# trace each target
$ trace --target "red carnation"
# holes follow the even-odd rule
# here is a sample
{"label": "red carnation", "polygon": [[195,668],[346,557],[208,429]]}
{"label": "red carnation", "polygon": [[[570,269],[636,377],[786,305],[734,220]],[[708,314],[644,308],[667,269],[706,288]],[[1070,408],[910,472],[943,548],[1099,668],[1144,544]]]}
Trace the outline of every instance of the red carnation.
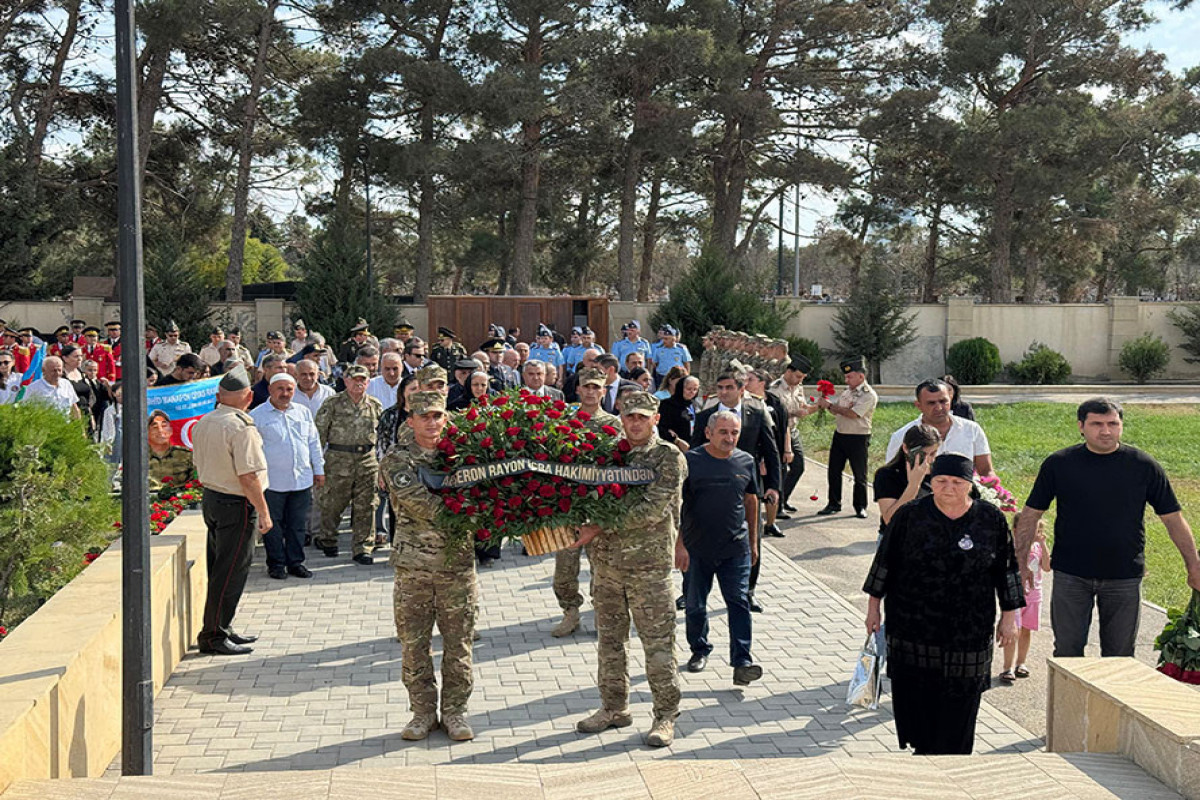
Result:
{"label": "red carnation", "polygon": [[487,494],[489,498],[494,499],[499,496],[499,489],[494,486],[487,488]]}
{"label": "red carnation", "polygon": [[588,421],[593,417],[587,412],[582,410],[578,410],[576,414],[576,418],[584,422]]}
{"label": "red carnation", "polygon": [[618,433],[616,428],[610,425],[601,425],[601,430],[605,433],[611,436],[616,436]]}
{"label": "red carnation", "polygon": [[585,431],[584,437],[589,441],[596,441],[598,437],[594,432],[590,431]]}
{"label": "red carnation", "polygon": [[537,510],[538,516],[547,517],[553,515],[554,511],[551,507],[542,507]]}
{"label": "red carnation", "polygon": [[571,505],[571,501],[568,497],[564,497],[559,500],[558,505],[559,510],[565,513],[570,511]]}
{"label": "red carnation", "polygon": [[563,485],[559,487],[558,492],[560,496],[565,497],[569,497],[573,492],[573,488],[569,485]]}
{"label": "red carnation", "polygon": [[500,413],[500,417],[505,420],[509,420],[512,419],[516,412],[512,409],[505,409]]}
{"label": "red carnation", "polygon": [[532,426],[534,431],[542,431],[546,427],[546,423],[538,422]]}
{"label": "red carnation", "polygon": [[556,484],[562,483],[564,479],[559,476],[555,475],[551,477],[551,481]]}
{"label": "red carnation", "polygon": [[479,486],[472,486],[469,490],[469,495],[473,498],[477,498],[481,496],[481,490]]}
{"label": "red carnation", "polygon": [[508,499],[507,504],[509,508],[514,509],[519,507],[522,502],[522,498],[519,496],[513,496]]}
{"label": "red carnation", "polygon": [[517,436],[520,432],[520,428],[516,426],[506,427],[505,433],[509,436]]}
{"label": "red carnation", "polygon": [[526,445],[525,440],[516,439],[512,441],[511,445],[513,449],[518,450],[523,449]]}
{"label": "red carnation", "polygon": [[580,444],[580,448],[585,451],[590,452],[595,450],[595,446],[589,443],[585,442]]}
{"label": "red carnation", "polygon": [[170,484],[174,482],[173,476],[165,476],[161,479],[161,483],[166,484]]}

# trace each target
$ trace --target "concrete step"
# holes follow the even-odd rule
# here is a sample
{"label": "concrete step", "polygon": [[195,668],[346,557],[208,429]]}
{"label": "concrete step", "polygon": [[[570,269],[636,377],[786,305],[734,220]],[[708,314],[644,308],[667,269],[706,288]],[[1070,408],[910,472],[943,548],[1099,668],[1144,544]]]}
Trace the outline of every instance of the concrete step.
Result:
{"label": "concrete step", "polygon": [[341,767],[333,770],[181,774],[172,776],[20,781],[3,793],[2,800],[223,800],[419,800],[423,798],[486,798],[490,800],[572,800],[630,798],[824,798],[846,800],[853,798],[1001,800],[1005,798],[1133,798],[1145,800],[1180,797],[1118,755],[1036,753],[966,757],[916,757],[907,755],[719,760],[671,759],[655,755],[664,751],[644,751],[644,759],[617,758],[578,763],[571,762],[417,766],[388,769]]}

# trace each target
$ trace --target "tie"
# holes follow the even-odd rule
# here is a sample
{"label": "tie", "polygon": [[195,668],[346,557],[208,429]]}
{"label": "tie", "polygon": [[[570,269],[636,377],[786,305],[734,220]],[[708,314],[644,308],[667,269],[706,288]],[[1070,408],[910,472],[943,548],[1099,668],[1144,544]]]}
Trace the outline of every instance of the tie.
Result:
{"label": "tie", "polygon": [[605,410],[609,413],[615,413],[615,398],[617,390],[620,381],[614,381],[606,395],[604,406]]}

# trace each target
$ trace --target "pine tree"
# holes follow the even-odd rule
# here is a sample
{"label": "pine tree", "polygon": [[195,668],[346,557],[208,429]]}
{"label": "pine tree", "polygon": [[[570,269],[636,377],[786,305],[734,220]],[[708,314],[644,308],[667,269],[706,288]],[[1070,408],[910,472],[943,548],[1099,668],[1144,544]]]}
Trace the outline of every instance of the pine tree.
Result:
{"label": "pine tree", "polygon": [[834,338],[839,352],[843,357],[863,356],[867,361],[869,382],[874,383],[880,381],[880,365],[885,360],[898,352],[916,338],[915,314],[905,315],[907,299],[888,285],[883,269],[877,263],[868,268],[860,284],[847,303],[836,311],[833,327]]}
{"label": "pine tree", "polygon": [[304,279],[297,287],[297,301],[300,316],[308,323],[310,330],[322,331],[330,347],[336,347],[360,317],[366,320],[373,331],[390,335],[396,316],[395,306],[373,286],[367,284],[365,246],[360,234],[341,225],[333,225],[317,236],[313,247],[300,266]]}

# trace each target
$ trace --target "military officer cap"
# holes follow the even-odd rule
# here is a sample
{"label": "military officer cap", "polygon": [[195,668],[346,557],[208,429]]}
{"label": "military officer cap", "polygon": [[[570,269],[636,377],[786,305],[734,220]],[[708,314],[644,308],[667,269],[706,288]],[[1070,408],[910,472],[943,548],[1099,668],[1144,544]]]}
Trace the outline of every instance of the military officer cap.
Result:
{"label": "military officer cap", "polygon": [[105,328],[120,328],[122,323],[118,320],[111,320],[105,324]]}
{"label": "military officer cap", "polygon": [[39,336],[39,332],[34,328],[30,326],[25,326],[18,329],[21,334],[29,334],[32,336]]}
{"label": "military officer cap", "polygon": [[454,339],[458,337],[455,332],[447,327],[438,327],[438,333],[439,337]]}
{"label": "military officer cap", "polygon": [[621,396],[621,415],[640,414],[646,416],[653,416],[657,414],[659,409],[659,400],[649,393],[642,391],[630,391]]}
{"label": "military officer cap", "polygon": [[631,319],[626,325],[626,329],[640,330],[640,325],[637,319]]}
{"label": "military officer cap", "polygon": [[802,355],[794,355],[791,360],[788,368],[794,371],[802,372],[807,375],[811,372],[811,363],[809,359]]}
{"label": "military officer cap", "polygon": [[148,416],[148,422],[152,423],[155,419],[161,417],[170,424],[170,418],[167,412],[161,409],[155,409],[150,412]]}
{"label": "military officer cap", "polygon": [[416,371],[415,376],[419,385],[426,385],[438,381],[445,383],[447,380],[447,374],[445,369],[439,365],[435,364],[429,364]]}
{"label": "military officer cap", "polygon": [[578,386],[591,385],[598,385],[602,387],[606,385],[606,377],[604,372],[595,368],[585,368],[579,371],[577,383]]}
{"label": "military officer cap", "polygon": [[394,324],[394,331],[401,332],[410,332],[414,330],[414,328],[406,318],[402,317]]}
{"label": "military officer cap", "polygon": [[536,335],[539,337],[551,337],[553,335],[548,326],[543,323],[538,326]]}
{"label": "military officer cap", "polygon": [[72,319],[70,323],[72,327],[73,326],[82,326],[86,324],[85,320],[79,319]]}
{"label": "military officer cap", "polygon": [[455,370],[469,370],[474,371],[479,369],[479,364],[475,359],[467,358],[456,360],[454,367]]}
{"label": "military officer cap", "polygon": [[661,333],[675,337],[679,337],[679,331],[673,326],[669,324],[665,324],[661,326],[660,331]]}
{"label": "military officer cap", "polygon": [[224,333],[223,329],[219,326],[215,326],[209,329],[209,335],[223,334]]}
{"label": "military officer cap", "polygon": [[70,328],[66,325],[62,325],[54,330],[54,335],[57,336],[70,333]]}
{"label": "military officer cap", "polygon": [[360,364],[352,364],[344,371],[344,378],[348,380],[352,378],[370,378],[370,372],[367,367]]}
{"label": "military officer cap", "polygon": [[369,325],[363,318],[359,318],[354,326],[351,327],[350,332],[352,334],[363,333],[367,333],[369,329]]}
{"label": "military officer cap", "polygon": [[100,333],[100,329],[96,326],[90,325],[85,327],[83,331],[85,335],[94,333],[98,336]]}
{"label": "military officer cap", "polygon": [[846,359],[840,362],[840,367],[844,375],[852,372],[866,373],[866,365],[865,358],[859,356]]}
{"label": "military officer cap", "polygon": [[438,412],[446,412],[446,398],[441,391],[418,391],[408,398],[407,405],[412,415],[417,416]]}
{"label": "military officer cap", "polygon": [[293,330],[307,330],[307,326],[305,322],[301,319],[297,319],[293,324]]}
{"label": "military officer cap", "polygon": [[481,347],[482,350],[486,352],[501,352],[505,350],[505,342],[501,339],[497,338],[493,338],[484,343]]}
{"label": "military officer cap", "polygon": [[584,332],[582,326],[573,326],[571,330],[571,335],[583,335]]}
{"label": "military officer cap", "polygon": [[503,327],[498,324],[494,323],[489,326],[489,336],[495,338],[504,339],[506,332]]}
{"label": "military officer cap", "polygon": [[251,384],[250,378],[241,362],[237,361],[234,367],[225,372],[218,386],[222,391],[233,392],[241,391],[250,388]]}
{"label": "military officer cap", "polygon": [[585,325],[582,329],[582,334],[587,335],[594,335],[594,330],[589,327]]}
{"label": "military officer cap", "polygon": [[629,324],[627,323],[623,323],[620,329],[623,334],[629,330]]}
{"label": "military officer cap", "polygon": [[177,332],[181,331],[178,324],[173,320],[168,320],[164,328],[164,333]]}
{"label": "military officer cap", "polygon": [[266,338],[269,340],[282,340],[285,338],[282,331],[275,330],[268,332]]}

